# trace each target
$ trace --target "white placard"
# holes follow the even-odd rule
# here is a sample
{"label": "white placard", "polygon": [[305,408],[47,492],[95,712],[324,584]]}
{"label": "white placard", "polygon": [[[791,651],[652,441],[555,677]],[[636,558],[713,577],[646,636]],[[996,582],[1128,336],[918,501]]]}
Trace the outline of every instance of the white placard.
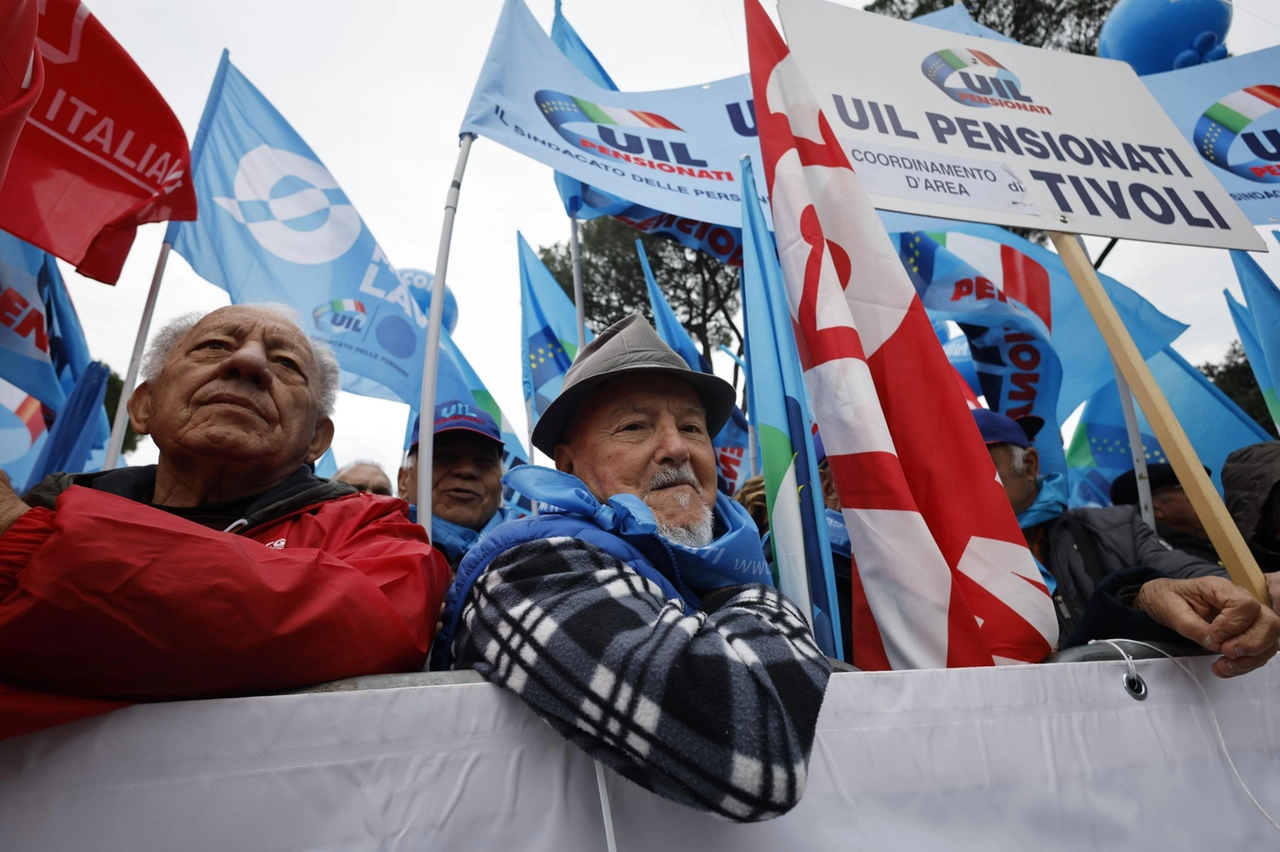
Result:
{"label": "white placard", "polygon": [[[790,49],[877,208],[1010,226],[1049,229],[1129,239],[1265,251],[1265,243],[1127,63],[1005,43],[922,26],[817,0],[779,0],[779,10]],[[901,162],[904,157],[987,169],[1001,180],[954,179],[908,181],[913,169],[857,161],[857,153],[891,146]]]}

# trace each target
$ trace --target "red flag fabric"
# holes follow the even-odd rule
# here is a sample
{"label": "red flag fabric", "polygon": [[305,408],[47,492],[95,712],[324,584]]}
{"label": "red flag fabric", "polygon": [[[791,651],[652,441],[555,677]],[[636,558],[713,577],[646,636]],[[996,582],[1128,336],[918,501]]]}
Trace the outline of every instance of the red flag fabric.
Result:
{"label": "red flag fabric", "polygon": [[182,127],[164,99],[127,53],[79,0],[40,0],[38,39],[45,77],[44,86],[13,151],[8,177],[0,187],[0,228],[74,264],[83,275],[115,284],[140,223],[196,219],[196,198],[189,174],[189,149]]}
{"label": "red flag fabric", "polygon": [[0,7],[0,186],[4,183],[8,164],[27,117],[42,91],[43,79],[43,66],[36,46],[37,16],[37,0],[17,0]]}
{"label": "red flag fabric", "polygon": [[918,296],[846,156],[790,52],[757,0],[745,0],[755,109],[781,264],[805,376],[851,541],[854,567],[853,664],[870,669],[947,667],[1041,661],[1057,642],[1057,624],[1049,595],[948,362]]}

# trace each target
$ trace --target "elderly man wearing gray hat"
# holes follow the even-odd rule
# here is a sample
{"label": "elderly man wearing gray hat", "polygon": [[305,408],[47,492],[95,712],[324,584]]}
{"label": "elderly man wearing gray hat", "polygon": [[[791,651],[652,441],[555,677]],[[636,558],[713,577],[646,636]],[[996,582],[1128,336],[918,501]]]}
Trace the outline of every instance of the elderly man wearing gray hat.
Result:
{"label": "elderly man wearing gray hat", "polygon": [[532,443],[555,460],[557,470],[524,465],[506,474],[503,482],[539,503],[539,516],[504,524],[464,557],[448,597],[443,629],[434,644],[433,667],[470,667],[518,695],[565,737],[620,774],[665,797],[738,822],[776,818],[797,804],[803,791],[815,726],[830,670],[800,610],[774,589],[754,522],[744,508],[717,491],[712,438],[731,415],[734,389],[718,377],[691,371],[639,315],[612,325],[583,350],[565,378],[562,391],[535,426]]}

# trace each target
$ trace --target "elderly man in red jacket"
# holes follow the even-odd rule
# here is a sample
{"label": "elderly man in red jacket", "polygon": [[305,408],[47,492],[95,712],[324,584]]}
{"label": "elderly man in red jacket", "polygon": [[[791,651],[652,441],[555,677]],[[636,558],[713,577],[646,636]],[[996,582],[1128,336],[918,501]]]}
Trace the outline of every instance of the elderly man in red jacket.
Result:
{"label": "elderly man in red jacket", "polygon": [[222,696],[281,690],[350,676],[422,669],[450,573],[441,555],[432,549],[422,528],[408,520],[405,502],[314,477],[309,467],[330,445],[340,369],[332,352],[310,339],[281,311],[263,306],[236,306],[176,320],[154,339],[128,409],[134,430],[151,436],[159,449],[158,465],[90,474],[53,474],[20,500],[5,479],[0,485],[0,739],[141,701]]}

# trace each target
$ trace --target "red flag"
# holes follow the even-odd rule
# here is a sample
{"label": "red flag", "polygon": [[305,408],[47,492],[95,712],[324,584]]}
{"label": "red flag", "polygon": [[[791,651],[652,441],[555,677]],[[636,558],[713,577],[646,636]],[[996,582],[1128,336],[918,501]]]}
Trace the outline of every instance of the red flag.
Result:
{"label": "red flag", "polygon": [[7,166],[25,121],[41,92],[44,78],[42,64],[36,46],[37,16],[37,0],[18,0],[0,9],[0,186],[4,183]]}
{"label": "red flag", "polygon": [[190,158],[185,132],[165,101],[131,58],[79,0],[41,0],[38,38],[45,74],[44,87],[13,152],[8,178],[0,188],[0,228],[76,265],[80,273],[111,284],[116,281],[140,223],[196,219],[196,199],[189,172]]}
{"label": "red flag", "polygon": [[805,376],[851,540],[854,566],[854,664],[864,668],[942,667],[1043,660],[1057,640],[1057,624],[1049,595],[934,330],[896,252],[798,66],[757,0],[745,0],[755,109],[782,268]]}

